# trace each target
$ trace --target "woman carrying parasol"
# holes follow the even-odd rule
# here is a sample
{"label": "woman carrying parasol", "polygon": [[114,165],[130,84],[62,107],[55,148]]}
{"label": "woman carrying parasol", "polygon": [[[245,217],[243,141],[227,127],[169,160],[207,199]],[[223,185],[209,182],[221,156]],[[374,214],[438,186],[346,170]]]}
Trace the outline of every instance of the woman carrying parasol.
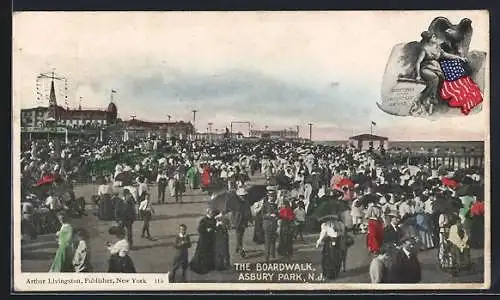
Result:
{"label": "woman carrying parasol", "polygon": [[345,269],[345,260],[347,252],[347,245],[345,242],[345,227],[337,215],[328,215],[321,218],[321,232],[316,244],[317,249],[323,242],[322,257],[321,261],[322,267],[322,275],[325,280],[331,280],[337,277],[342,267]]}

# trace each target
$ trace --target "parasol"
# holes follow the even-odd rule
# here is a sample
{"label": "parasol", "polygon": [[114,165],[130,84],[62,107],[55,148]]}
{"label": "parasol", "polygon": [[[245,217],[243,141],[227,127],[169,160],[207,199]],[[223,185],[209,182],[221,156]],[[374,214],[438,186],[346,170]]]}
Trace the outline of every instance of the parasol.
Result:
{"label": "parasol", "polygon": [[354,187],[354,183],[351,179],[347,178],[342,178],[335,184],[334,188],[341,190],[345,187],[350,188],[348,189],[353,189]]}
{"label": "parasol", "polygon": [[441,184],[441,180],[438,178],[429,178],[431,179],[427,179],[424,183],[424,188],[428,188],[429,189],[437,185]]}
{"label": "parasol", "polygon": [[122,186],[131,185],[131,184],[133,181],[133,177],[131,173],[129,172],[123,172],[118,174],[117,174],[115,178],[115,181],[119,181],[122,182]]}
{"label": "parasol", "polygon": [[356,183],[360,185],[363,185],[371,179],[366,175],[361,173],[357,173],[351,177],[351,181],[353,181],[353,183]]}
{"label": "parasol", "polygon": [[222,192],[213,198],[210,202],[210,206],[213,210],[220,211],[241,211],[243,208],[242,201],[240,201],[239,197],[233,192]]}
{"label": "parasol", "polygon": [[484,216],[484,202],[476,202],[471,206],[470,211],[472,216]]}
{"label": "parasol", "polygon": [[466,184],[462,185],[456,190],[456,195],[460,197],[463,196],[469,196],[476,195],[479,193],[480,189],[480,185],[476,184],[471,184],[465,185]]}
{"label": "parasol", "polygon": [[321,202],[318,206],[313,209],[312,214],[311,214],[313,218],[319,219],[324,217],[328,215],[339,215],[339,219],[340,218],[340,214],[351,208],[346,204],[346,202],[345,201],[329,198],[328,200]]}
{"label": "parasol", "polygon": [[452,213],[460,211],[459,210],[462,206],[461,202],[456,200],[452,198],[448,199],[438,198],[433,203],[432,207],[434,212],[443,214],[447,214]]}
{"label": "parasol", "polygon": [[388,189],[389,192],[395,194],[402,194],[406,192],[405,188],[402,186],[398,184],[392,184],[394,185],[390,185]]}
{"label": "parasol", "polygon": [[441,183],[446,187],[453,188],[451,189],[456,189],[458,187],[458,183],[454,180],[450,178],[446,177],[444,177],[441,179]]}
{"label": "parasol", "polygon": [[371,193],[369,194],[363,195],[359,201],[357,202],[358,207],[365,207],[370,203],[378,203],[381,197],[382,196],[376,193]]}
{"label": "parasol", "polygon": [[382,194],[386,194],[389,193],[390,189],[390,187],[389,185],[384,183],[385,184],[380,184],[375,187],[374,192]]}
{"label": "parasol", "polygon": [[329,215],[325,215],[317,219],[319,222],[330,221],[339,221],[342,219],[338,216],[340,215],[332,214],[327,214]]}
{"label": "parasol", "polygon": [[51,183],[55,182],[56,178],[54,175],[50,174],[46,175],[44,175],[34,186],[36,187],[40,187],[49,184],[53,184]]}
{"label": "parasol", "polygon": [[247,194],[245,198],[250,205],[252,205],[256,202],[259,201],[267,195],[267,186],[265,185],[251,185],[247,190]]}

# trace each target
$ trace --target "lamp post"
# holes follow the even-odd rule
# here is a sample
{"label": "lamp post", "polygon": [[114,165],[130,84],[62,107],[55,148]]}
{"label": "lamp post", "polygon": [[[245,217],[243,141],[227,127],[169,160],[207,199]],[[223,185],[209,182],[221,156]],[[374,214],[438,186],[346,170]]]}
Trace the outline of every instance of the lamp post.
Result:
{"label": "lamp post", "polygon": [[193,116],[193,126],[196,134],[196,113],[199,112],[195,109],[192,110]]}
{"label": "lamp post", "polygon": [[309,125],[309,140],[312,141],[312,128],[313,124],[311,123],[307,124]]}

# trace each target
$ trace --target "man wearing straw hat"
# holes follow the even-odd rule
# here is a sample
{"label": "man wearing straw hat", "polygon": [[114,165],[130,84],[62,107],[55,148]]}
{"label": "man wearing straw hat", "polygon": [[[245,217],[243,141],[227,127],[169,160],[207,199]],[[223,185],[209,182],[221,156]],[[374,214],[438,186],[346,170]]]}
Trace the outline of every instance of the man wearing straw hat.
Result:
{"label": "man wearing straw hat", "polygon": [[397,212],[393,211],[388,213],[388,217],[390,218],[390,223],[385,227],[383,237],[383,244],[392,245],[393,245],[399,242],[399,241],[402,236],[402,232],[399,226],[401,221]]}
{"label": "man wearing straw hat", "polygon": [[409,235],[405,235],[401,241],[401,249],[396,252],[394,257],[392,261],[391,267],[388,278],[389,283],[401,283],[405,284],[414,283],[419,283],[421,280],[421,268],[420,263],[417,256],[416,246],[416,242],[415,238]]}

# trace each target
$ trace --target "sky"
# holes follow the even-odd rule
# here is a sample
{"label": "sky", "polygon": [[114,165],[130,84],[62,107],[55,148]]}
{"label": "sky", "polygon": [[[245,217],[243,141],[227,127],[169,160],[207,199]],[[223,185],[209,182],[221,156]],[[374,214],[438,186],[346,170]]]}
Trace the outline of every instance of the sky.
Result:
{"label": "sky", "polygon": [[[22,12],[13,15],[13,113],[15,122],[20,109],[48,104],[37,100],[36,77],[39,73],[54,71],[68,79],[69,106],[77,107],[81,99],[82,107],[107,108],[112,90],[117,90],[114,99],[120,117],[128,120],[132,114],[139,119],[151,121],[166,121],[169,114],[173,120],[192,121],[192,110],[196,108],[196,128],[205,132],[210,121],[214,130],[228,128],[231,121],[249,121],[254,129],[280,129],[300,127],[300,136],[309,137],[308,123],[313,123],[313,140],[344,140],[352,135],[370,132],[370,122],[375,121],[374,134],[387,136],[392,140],[484,140],[488,138],[489,111],[487,104],[481,113],[465,117],[443,117],[436,120],[390,116],[380,111],[375,104],[380,101],[383,74],[392,47],[398,43],[416,41],[436,16],[445,16],[455,24],[465,17],[471,19],[474,30],[470,50],[489,51],[489,16],[486,11],[450,11],[360,12],[79,12]],[[63,82],[56,82],[58,103],[64,105]],[[234,125],[235,130],[245,130],[245,125]],[[45,80],[41,85],[43,91],[49,84]],[[486,87],[485,104],[489,101]]]}

